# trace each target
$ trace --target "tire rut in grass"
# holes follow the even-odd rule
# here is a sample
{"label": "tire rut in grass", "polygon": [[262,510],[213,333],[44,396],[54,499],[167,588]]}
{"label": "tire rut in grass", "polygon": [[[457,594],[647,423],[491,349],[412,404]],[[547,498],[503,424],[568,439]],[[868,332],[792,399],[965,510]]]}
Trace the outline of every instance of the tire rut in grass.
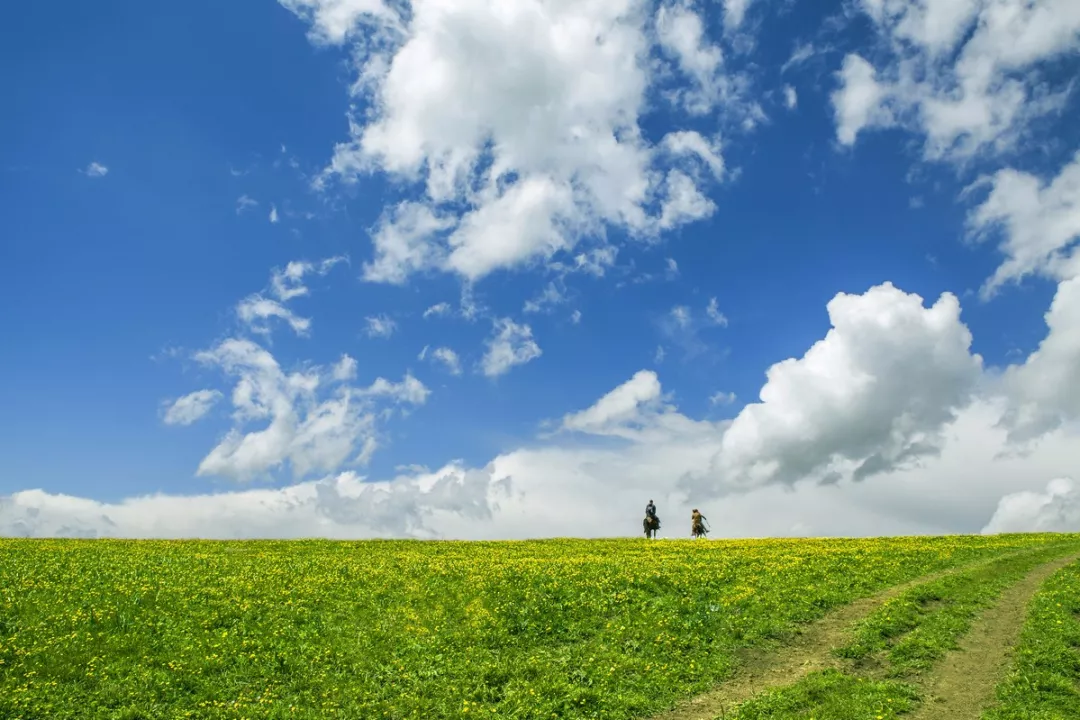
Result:
{"label": "tire rut in grass", "polygon": [[993,704],[995,688],[1006,672],[1012,651],[1019,639],[1031,600],[1045,580],[1058,570],[1080,559],[1080,555],[1072,554],[1038,566],[1020,581],[1005,590],[995,605],[982,614],[959,643],[959,648],[945,656],[934,673],[924,681],[924,700],[910,716],[911,720],[976,720]]}
{"label": "tire rut in grass", "polygon": [[803,627],[796,637],[778,649],[746,649],[739,652],[739,665],[734,675],[711,690],[684,702],[672,709],[653,716],[650,720],[712,720],[761,692],[792,684],[814,671],[842,667],[842,661],[832,654],[832,650],[843,645],[854,625],[884,603],[912,588],[952,574],[963,572],[1013,556],[1036,551],[1032,547],[1019,550],[930,573],[891,587],[830,611],[822,618]]}

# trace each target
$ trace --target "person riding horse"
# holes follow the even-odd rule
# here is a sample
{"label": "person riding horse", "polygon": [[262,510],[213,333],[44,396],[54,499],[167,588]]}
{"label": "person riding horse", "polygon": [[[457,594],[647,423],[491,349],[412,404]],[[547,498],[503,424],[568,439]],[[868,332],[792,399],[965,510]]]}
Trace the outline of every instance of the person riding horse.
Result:
{"label": "person riding horse", "polygon": [[707,531],[704,523],[708,520],[699,511],[696,507],[692,512],[692,537],[695,538],[702,537],[707,535]]}
{"label": "person riding horse", "polygon": [[644,530],[647,538],[652,538],[660,527],[660,523],[656,511],[656,507],[651,498],[645,509],[645,517],[643,523]]}

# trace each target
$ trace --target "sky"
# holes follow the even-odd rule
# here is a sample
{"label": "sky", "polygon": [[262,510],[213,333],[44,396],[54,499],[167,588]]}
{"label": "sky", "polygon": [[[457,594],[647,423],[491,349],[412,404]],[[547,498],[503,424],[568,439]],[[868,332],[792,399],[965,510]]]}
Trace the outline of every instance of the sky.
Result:
{"label": "sky", "polygon": [[664,537],[687,537],[690,509],[701,508],[717,537],[830,536],[1080,530],[1080,30],[1080,5],[1073,0],[250,0],[169,4],[107,0],[14,5],[0,31],[0,79],[8,102],[0,118],[0,334],[0,536],[267,538],[271,537],[504,539],[639,535],[645,503],[656,500]]}

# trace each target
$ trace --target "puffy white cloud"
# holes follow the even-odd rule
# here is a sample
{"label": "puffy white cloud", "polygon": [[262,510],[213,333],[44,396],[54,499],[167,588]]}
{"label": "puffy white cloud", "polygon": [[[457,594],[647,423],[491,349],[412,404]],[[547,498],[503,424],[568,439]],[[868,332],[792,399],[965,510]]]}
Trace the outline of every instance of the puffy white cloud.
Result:
{"label": "puffy white cloud", "polygon": [[799,359],[789,359],[771,366],[758,403],[745,406],[727,431],[709,473],[686,481],[698,492],[720,492],[733,487],[750,487],[770,483],[792,483],[804,478],[826,479],[834,472],[845,472],[858,479],[892,470],[937,453],[942,444],[942,429],[968,404],[981,373],[981,357],[970,354],[971,334],[961,320],[958,298],[946,292],[928,309],[920,296],[904,293],[887,282],[860,295],[839,294],[827,305],[832,329]]}
{"label": "puffy white cloud", "polygon": [[268,218],[270,223],[279,223],[279,217],[278,212],[276,206],[271,205],[271,210]]}
{"label": "puffy white cloud", "polygon": [[376,316],[369,316],[365,318],[366,326],[365,332],[370,337],[378,337],[385,338],[389,337],[395,332],[397,325],[395,321],[384,314]]}
{"label": "puffy white cloud", "polygon": [[1070,252],[1080,238],[1080,153],[1077,153],[1052,181],[1045,183],[1030,174],[1010,169],[1002,170],[979,184],[990,183],[991,191],[986,199],[969,215],[968,224],[977,237],[985,237],[999,230],[1005,236],[1000,248],[1006,258],[982,288],[983,298],[991,297],[1005,282],[1018,281],[1036,272],[1059,280],[1073,275]]}
{"label": "puffy white cloud", "polygon": [[106,176],[110,170],[105,166],[97,162],[91,162],[85,169],[80,171],[81,172],[89,177],[98,178]]}
{"label": "puffy white cloud", "polygon": [[163,423],[171,425],[189,425],[204,417],[223,396],[219,391],[205,389],[190,393],[168,404],[163,415]]}
{"label": "puffy white cloud", "polygon": [[877,72],[857,54],[845,58],[841,89],[834,97],[839,141],[850,144],[860,131],[900,123],[925,134],[924,154],[927,158],[963,161],[979,153],[996,153],[1014,147],[1032,119],[1063,107],[1067,85],[1055,93],[1050,76],[1039,72],[1043,63],[1080,49],[1080,5],[1070,0],[861,0],[862,10],[872,19],[888,50],[888,60]]}
{"label": "puffy white cloud", "polygon": [[372,0],[280,0],[283,5],[310,23],[314,41],[352,45],[357,73],[353,90],[369,110],[352,115],[350,139],[338,145],[319,185],[337,177],[350,182],[362,173],[381,172],[423,187],[423,196],[389,208],[372,232],[376,255],[364,269],[367,280],[398,283],[415,273],[438,269],[475,281],[498,269],[539,262],[559,263],[558,255],[595,260],[581,242],[604,243],[606,225],[633,235],[651,235],[712,214],[712,207],[689,174],[690,163],[704,162],[718,178],[723,165],[715,143],[703,143],[693,158],[659,151],[642,134],[639,123],[653,81],[665,74],[652,71],[655,52],[663,46],[695,88],[674,98],[699,113],[717,106],[724,117],[761,116],[760,107],[743,100],[747,79],[725,74],[718,45],[707,38],[701,20],[687,4],[667,4],[654,15],[655,3],[645,0],[598,0],[594,2],[469,0],[452,3],[430,0],[388,4]]}
{"label": "puffy white cloud", "polygon": [[[317,370],[286,374],[269,352],[248,340],[228,339],[213,349],[196,354],[197,361],[219,368],[238,380],[231,395],[236,425],[201,462],[197,475],[216,475],[242,480],[265,474],[289,463],[294,477],[301,478],[315,472],[329,472],[349,463],[363,464],[377,448],[376,419],[371,403],[375,397],[421,405],[429,392],[419,381],[408,375],[397,385],[379,377],[369,388],[353,388],[340,382],[348,375],[349,364],[344,358],[329,372],[329,379]],[[261,429],[245,431],[243,426],[254,421],[267,421]]]}
{"label": "puffy white cloud", "polygon": [[280,303],[259,294],[254,294],[243,299],[236,308],[238,318],[254,332],[265,335],[269,335],[270,329],[268,322],[272,318],[277,318],[287,323],[297,335],[303,336],[309,333],[311,323],[310,319],[298,316]]}
{"label": "puffy white cloud", "polygon": [[832,94],[837,130],[838,141],[846,145],[853,144],[858,133],[866,127],[886,127],[893,123],[892,113],[885,105],[887,93],[877,80],[875,68],[858,54],[850,54],[844,59],[842,68],[839,73],[840,88]]}
{"label": "puffy white cloud", "polygon": [[481,370],[486,377],[496,377],[506,373],[514,366],[525,364],[539,357],[543,353],[534,338],[530,326],[526,324],[518,324],[506,317],[494,321],[494,335],[485,342],[487,349],[481,361]]}
{"label": "puffy white cloud", "polygon": [[1070,478],[1055,478],[1047,484],[1045,492],[1027,491],[1012,493],[1002,497],[994,514],[982,531],[985,534],[1041,532],[1080,532],[1080,487]]}

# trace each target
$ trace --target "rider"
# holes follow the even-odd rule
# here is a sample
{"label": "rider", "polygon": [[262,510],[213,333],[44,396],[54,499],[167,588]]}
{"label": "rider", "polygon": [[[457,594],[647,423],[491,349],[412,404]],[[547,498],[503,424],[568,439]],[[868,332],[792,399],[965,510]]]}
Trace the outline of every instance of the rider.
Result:
{"label": "rider", "polygon": [[700,536],[705,534],[704,521],[707,520],[699,511],[696,507],[692,511],[692,535]]}
{"label": "rider", "polygon": [[646,518],[653,520],[657,520],[656,511],[656,507],[652,499],[650,499],[646,507],[645,512]]}

